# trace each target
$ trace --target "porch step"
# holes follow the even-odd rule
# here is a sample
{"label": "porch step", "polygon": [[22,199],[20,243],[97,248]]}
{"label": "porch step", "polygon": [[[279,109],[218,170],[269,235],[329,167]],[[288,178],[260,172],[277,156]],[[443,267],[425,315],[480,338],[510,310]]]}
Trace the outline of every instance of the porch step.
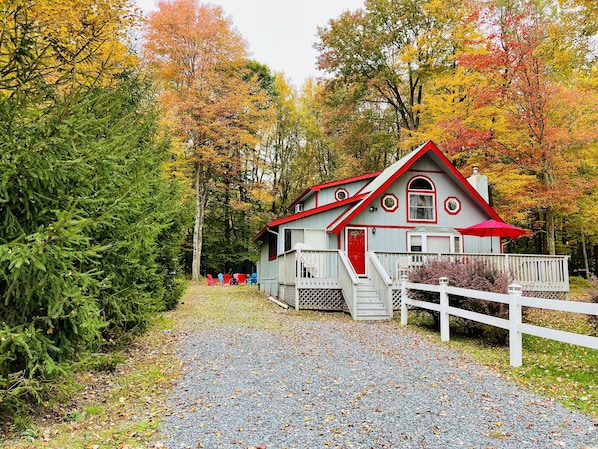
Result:
{"label": "porch step", "polygon": [[359,285],[357,288],[357,304],[356,319],[361,320],[387,320],[392,317],[389,317],[384,304],[371,284],[364,283]]}

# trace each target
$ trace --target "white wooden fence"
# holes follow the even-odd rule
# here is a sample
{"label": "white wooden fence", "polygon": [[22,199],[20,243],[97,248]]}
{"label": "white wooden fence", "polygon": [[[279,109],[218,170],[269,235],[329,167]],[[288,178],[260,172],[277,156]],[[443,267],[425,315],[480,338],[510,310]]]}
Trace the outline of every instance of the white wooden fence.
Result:
{"label": "white wooden fence", "polygon": [[[598,315],[598,304],[592,303],[545,299],[522,296],[522,287],[516,284],[510,284],[508,294],[491,293],[449,286],[447,277],[439,278],[439,285],[422,284],[409,282],[405,276],[401,281],[401,324],[405,326],[408,322],[408,306],[412,306],[439,312],[440,316],[440,332],[442,341],[449,341],[450,337],[449,324],[449,319],[451,315],[505,329],[509,331],[510,365],[514,367],[522,366],[522,333],[528,334],[598,350],[598,338],[589,336],[522,323],[522,306],[560,311],[573,312],[588,315]],[[449,306],[449,295],[454,295],[502,303],[509,305],[509,319],[504,319]],[[408,295],[408,290],[415,290],[439,293],[440,303],[433,303],[411,299]]]}

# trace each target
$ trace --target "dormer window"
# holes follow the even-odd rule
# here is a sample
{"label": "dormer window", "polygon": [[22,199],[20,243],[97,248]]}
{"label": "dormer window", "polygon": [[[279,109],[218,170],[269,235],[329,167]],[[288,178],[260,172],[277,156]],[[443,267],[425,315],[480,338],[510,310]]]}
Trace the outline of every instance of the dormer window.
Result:
{"label": "dormer window", "polygon": [[408,219],[410,221],[425,222],[436,222],[435,210],[436,202],[436,191],[434,185],[427,177],[420,176],[410,180],[408,187],[409,214]]}
{"label": "dormer window", "polygon": [[348,198],[350,196],[349,195],[348,191],[344,188],[340,188],[335,191],[335,199],[338,201],[342,201]]}

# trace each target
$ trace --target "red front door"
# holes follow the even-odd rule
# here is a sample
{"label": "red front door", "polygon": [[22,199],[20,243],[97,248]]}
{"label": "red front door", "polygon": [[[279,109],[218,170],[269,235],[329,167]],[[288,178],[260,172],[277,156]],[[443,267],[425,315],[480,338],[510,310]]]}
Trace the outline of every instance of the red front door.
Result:
{"label": "red front door", "polygon": [[366,275],[365,259],[366,245],[366,230],[362,228],[350,228],[346,231],[348,232],[347,245],[347,249],[348,257],[357,275],[364,276]]}

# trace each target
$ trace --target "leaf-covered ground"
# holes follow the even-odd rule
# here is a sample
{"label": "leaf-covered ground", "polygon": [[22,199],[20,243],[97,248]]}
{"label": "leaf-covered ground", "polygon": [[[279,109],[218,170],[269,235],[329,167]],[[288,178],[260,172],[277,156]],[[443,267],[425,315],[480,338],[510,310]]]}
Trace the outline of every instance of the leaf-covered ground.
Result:
{"label": "leaf-covered ground", "polygon": [[[316,321],[316,320],[350,322],[350,317],[337,313],[299,312],[283,309],[266,300],[253,286],[211,287],[192,283],[184,299],[175,311],[168,313],[155,323],[151,332],[135,341],[122,356],[124,362],[115,366],[113,370],[82,372],[79,377],[79,389],[73,393],[71,402],[63,404],[48,405],[47,410],[29,421],[13,423],[12,439],[0,440],[2,447],[12,449],[37,448],[128,449],[164,447],[158,432],[159,426],[171,412],[168,404],[174,380],[181,374],[181,367],[175,356],[177,346],[186,343],[180,340],[188,331],[236,326],[283,334],[287,332],[288,319]],[[526,388],[560,401],[566,405],[596,417],[598,410],[598,393],[597,380],[598,352],[568,345],[546,344],[546,340],[526,339],[524,350],[524,367],[514,370],[508,366],[508,348],[497,348],[475,341],[456,339],[449,344],[458,350],[468,352],[504,376],[513,379]],[[528,316],[529,320],[554,327],[565,326],[570,330],[574,326],[585,326],[573,317],[563,317],[543,314]],[[440,339],[436,334],[428,334],[427,338],[433,341]],[[400,326],[394,320],[390,326]]]}

